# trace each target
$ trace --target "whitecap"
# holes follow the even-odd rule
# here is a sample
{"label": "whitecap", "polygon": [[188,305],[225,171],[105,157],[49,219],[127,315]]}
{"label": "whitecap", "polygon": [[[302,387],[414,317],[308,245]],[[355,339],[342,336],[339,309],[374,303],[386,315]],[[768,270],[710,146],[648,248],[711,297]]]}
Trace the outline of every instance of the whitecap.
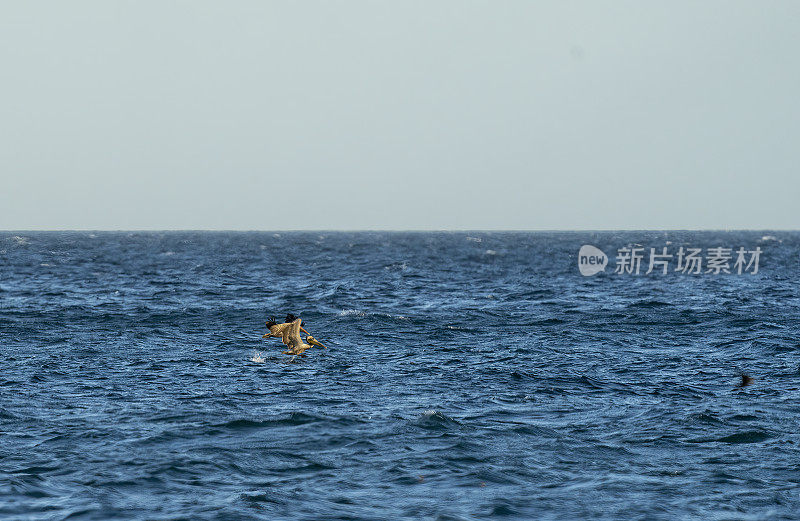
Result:
{"label": "whitecap", "polygon": [[349,316],[353,315],[362,316],[366,316],[366,313],[363,311],[355,309],[344,309],[346,310],[342,310],[339,314],[341,316]]}

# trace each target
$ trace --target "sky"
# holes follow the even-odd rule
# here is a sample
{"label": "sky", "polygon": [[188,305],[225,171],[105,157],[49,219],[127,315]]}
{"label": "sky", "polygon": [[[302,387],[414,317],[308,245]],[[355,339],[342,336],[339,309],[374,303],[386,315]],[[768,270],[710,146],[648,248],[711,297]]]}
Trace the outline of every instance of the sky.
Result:
{"label": "sky", "polygon": [[0,230],[76,229],[359,230],[800,229],[800,2],[792,1],[384,1],[108,1],[0,2]]}

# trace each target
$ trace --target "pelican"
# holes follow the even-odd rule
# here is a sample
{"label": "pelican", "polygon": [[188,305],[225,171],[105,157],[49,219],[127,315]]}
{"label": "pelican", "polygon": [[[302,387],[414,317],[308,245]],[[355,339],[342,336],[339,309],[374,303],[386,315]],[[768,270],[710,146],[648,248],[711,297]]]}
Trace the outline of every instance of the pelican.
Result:
{"label": "pelican", "polygon": [[[266,321],[266,324],[270,332],[262,336],[262,338],[275,337],[281,337],[282,341],[289,349],[282,353],[292,355],[300,355],[305,351],[313,346],[318,346],[326,349],[328,348],[318,341],[301,326],[301,319],[296,318],[291,314],[287,316],[288,321],[282,324],[278,324],[273,320]],[[304,332],[307,336],[304,342],[300,335],[300,331]]]}

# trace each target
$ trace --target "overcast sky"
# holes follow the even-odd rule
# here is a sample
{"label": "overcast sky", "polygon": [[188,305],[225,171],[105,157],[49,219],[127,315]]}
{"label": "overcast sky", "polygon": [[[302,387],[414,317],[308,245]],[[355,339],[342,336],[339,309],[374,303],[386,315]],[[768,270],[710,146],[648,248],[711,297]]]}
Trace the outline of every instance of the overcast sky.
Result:
{"label": "overcast sky", "polygon": [[705,229],[799,229],[800,215],[800,2],[486,1],[122,1],[2,2],[0,17],[0,229]]}

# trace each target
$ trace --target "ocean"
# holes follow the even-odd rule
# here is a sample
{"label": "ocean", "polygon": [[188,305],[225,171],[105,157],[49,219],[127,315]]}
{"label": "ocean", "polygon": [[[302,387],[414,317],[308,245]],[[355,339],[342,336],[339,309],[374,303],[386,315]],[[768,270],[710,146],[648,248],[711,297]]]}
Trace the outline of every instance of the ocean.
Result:
{"label": "ocean", "polygon": [[[800,232],[624,232],[0,232],[0,520],[129,520],[642,519],[800,519]],[[284,355],[278,338],[262,339],[267,318],[292,312],[328,349],[312,348],[303,358]],[[587,244],[608,258],[603,271],[587,277],[581,273],[578,253]],[[690,251],[701,265],[686,269]]]}

